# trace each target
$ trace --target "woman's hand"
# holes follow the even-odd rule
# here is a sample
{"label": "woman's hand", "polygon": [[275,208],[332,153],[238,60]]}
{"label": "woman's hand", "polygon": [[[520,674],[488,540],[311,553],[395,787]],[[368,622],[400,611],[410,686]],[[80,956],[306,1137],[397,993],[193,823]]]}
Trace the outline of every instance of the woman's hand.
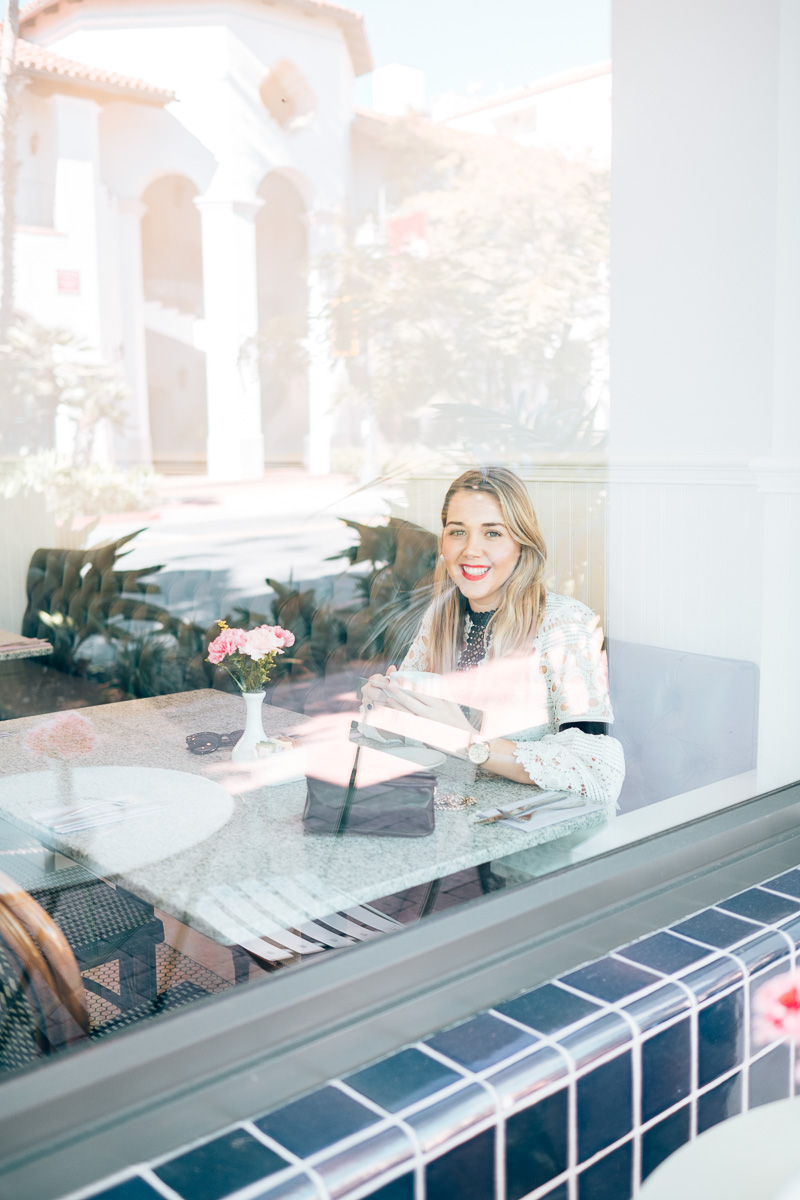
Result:
{"label": "woman's hand", "polygon": [[371,676],[368,681],[362,688],[362,699],[365,710],[369,711],[378,705],[387,705],[390,699],[390,695],[387,690],[391,677],[397,669],[394,665],[390,665],[385,676],[378,673]]}
{"label": "woman's hand", "polygon": [[403,686],[398,682],[387,679],[385,686],[390,706],[412,715],[460,729],[471,735],[477,732],[467,719],[458,703],[439,697],[421,693]]}

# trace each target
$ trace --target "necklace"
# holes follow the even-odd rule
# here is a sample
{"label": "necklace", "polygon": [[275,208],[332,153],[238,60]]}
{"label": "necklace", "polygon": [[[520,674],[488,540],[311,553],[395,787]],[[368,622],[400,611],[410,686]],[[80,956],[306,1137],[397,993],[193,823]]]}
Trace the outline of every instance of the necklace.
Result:
{"label": "necklace", "polygon": [[469,609],[466,614],[464,627],[465,637],[464,643],[456,670],[467,670],[477,665],[485,658],[491,643],[491,632],[487,627],[496,610],[486,612],[476,613]]}

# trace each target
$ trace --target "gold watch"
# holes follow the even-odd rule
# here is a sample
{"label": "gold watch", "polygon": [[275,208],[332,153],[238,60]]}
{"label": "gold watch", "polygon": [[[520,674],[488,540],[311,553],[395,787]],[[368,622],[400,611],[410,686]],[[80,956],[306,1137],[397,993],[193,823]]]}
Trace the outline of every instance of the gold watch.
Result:
{"label": "gold watch", "polygon": [[482,765],[487,761],[491,753],[490,745],[487,742],[477,739],[470,742],[467,748],[467,756],[470,761],[477,765]]}

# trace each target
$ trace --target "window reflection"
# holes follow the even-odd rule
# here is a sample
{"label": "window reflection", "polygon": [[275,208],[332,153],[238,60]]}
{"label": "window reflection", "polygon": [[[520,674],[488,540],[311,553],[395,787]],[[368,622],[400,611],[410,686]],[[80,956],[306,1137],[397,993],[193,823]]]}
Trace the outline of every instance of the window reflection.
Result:
{"label": "window reflection", "polygon": [[[33,4],[23,11],[5,158],[16,269],[5,261],[0,309],[0,481],[8,514],[0,592],[0,969],[4,1001],[0,1065],[12,1070],[278,971],[303,967],[424,919],[754,793],[756,782],[787,783],[797,771],[773,718],[757,758],[758,700],[780,714],[782,637],[763,619],[756,585],[742,586],[741,548],[758,544],[767,499],[770,563],[779,564],[794,468],[767,463],[729,479],[726,464],[680,457],[703,423],[687,400],[676,419],[659,377],[681,354],[655,345],[650,291],[669,292],[634,236],[644,217],[626,191],[618,392],[608,389],[610,68],[606,53],[520,88],[426,97],[422,73],[400,65],[375,69],[373,105],[354,104],[372,55],[362,18],[333,4],[319,18],[329,34],[309,53],[307,19],[287,4],[246,25],[229,13],[224,65],[198,20],[171,30],[89,28],[79,4]],[[264,675],[237,672],[210,648],[223,622],[231,630],[287,631]]]}

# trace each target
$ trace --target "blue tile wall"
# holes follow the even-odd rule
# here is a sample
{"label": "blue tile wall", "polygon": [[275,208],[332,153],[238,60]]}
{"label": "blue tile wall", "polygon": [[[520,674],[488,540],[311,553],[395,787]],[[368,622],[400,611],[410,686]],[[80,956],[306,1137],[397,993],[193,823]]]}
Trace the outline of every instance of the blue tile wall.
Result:
{"label": "blue tile wall", "polygon": [[690,1140],[691,1117],[690,1106],[686,1104],[671,1114],[652,1125],[643,1133],[641,1141],[641,1178],[644,1179],[672,1153]]}
{"label": "blue tile wall", "polygon": [[687,1141],[738,1112],[786,1097],[794,1091],[795,1064],[788,1044],[754,1045],[749,1034],[752,993],[766,979],[794,967],[800,940],[800,868],[789,871],[458,1024],[270,1112],[82,1192],[93,1200],[224,1200],[244,1187],[247,1200],[597,1200],[629,1200],[652,1171]]}
{"label": "blue tile wall", "polygon": [[736,1115],[742,1111],[742,1079],[741,1072],[737,1072],[723,1082],[699,1095],[697,1099],[697,1134],[705,1131],[726,1118]]}
{"label": "blue tile wall", "polygon": [[242,1129],[236,1129],[165,1162],[155,1170],[155,1175],[180,1195],[197,1200],[217,1200],[247,1185],[275,1174],[287,1166],[287,1159],[279,1155]]}
{"label": "blue tile wall", "polygon": [[641,1047],[641,1121],[648,1122],[690,1095],[692,1062],[691,1047],[692,1036],[690,1020],[685,1018],[643,1040]]}
{"label": "blue tile wall", "polygon": [[564,1174],[568,1166],[568,1089],[563,1087],[538,1102],[510,1116],[505,1122],[505,1163],[507,1200],[518,1200]]}
{"label": "blue tile wall", "polygon": [[143,1180],[139,1177],[130,1179],[119,1185],[106,1190],[96,1195],[96,1200],[154,1200],[159,1194]]}

